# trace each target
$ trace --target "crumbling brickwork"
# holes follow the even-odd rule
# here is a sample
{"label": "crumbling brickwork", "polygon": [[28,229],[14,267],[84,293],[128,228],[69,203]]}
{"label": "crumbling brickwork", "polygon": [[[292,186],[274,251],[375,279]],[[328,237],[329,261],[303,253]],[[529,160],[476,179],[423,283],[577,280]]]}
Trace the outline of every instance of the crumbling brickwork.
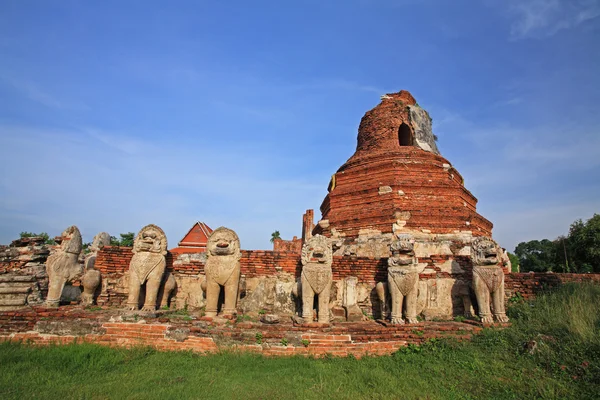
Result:
{"label": "crumbling brickwork", "polygon": [[46,273],[45,263],[50,253],[50,246],[46,245],[42,237],[26,237],[14,241],[8,246],[0,246],[0,310],[9,310],[28,305],[40,304],[48,292],[48,277]]}
{"label": "crumbling brickwork", "polygon": [[291,252],[299,254],[301,252],[303,240],[297,238],[295,235],[292,240],[274,239],[273,244],[273,251],[278,252]]}
{"label": "crumbling brickwork", "polygon": [[[459,340],[469,340],[472,335],[481,331],[481,327],[469,323],[447,322],[424,323],[402,326],[383,326],[372,323],[349,323],[328,327],[315,327],[295,326],[290,321],[272,326],[258,322],[241,322],[226,326],[200,320],[186,321],[179,319],[173,320],[163,317],[148,318],[143,323],[132,321],[111,321],[109,314],[65,307],[59,310],[35,309],[0,313],[0,341],[23,341],[39,345],[83,343],[93,343],[110,346],[148,346],[161,350],[187,350],[203,353],[214,353],[229,349],[261,353],[268,356],[294,355],[317,356],[343,356],[388,355],[409,344],[421,344],[432,338],[450,337]],[[286,338],[288,345],[281,345],[282,338]],[[262,338],[257,344],[257,333]]]}
{"label": "crumbling brickwork", "polygon": [[419,108],[410,92],[403,91],[384,96],[378,106],[366,113],[360,124],[356,152],[335,174],[329,186],[329,192],[321,205],[322,219],[313,232],[330,236],[357,237],[361,230],[369,229],[385,233],[394,232],[394,223],[407,230],[426,230],[432,233],[452,233],[462,231],[472,231],[473,235],[491,236],[492,224],[476,212],[477,199],[465,188],[462,176],[431,144],[435,144],[431,130],[424,134],[411,118],[412,110]]}

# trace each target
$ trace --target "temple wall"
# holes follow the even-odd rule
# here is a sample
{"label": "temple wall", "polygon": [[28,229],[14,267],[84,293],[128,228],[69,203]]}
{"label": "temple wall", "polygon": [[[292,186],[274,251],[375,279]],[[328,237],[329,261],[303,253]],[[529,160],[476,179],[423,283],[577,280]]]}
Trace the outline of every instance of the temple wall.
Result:
{"label": "temple wall", "polygon": [[[252,251],[243,250],[241,261],[241,277],[239,307],[243,313],[257,313],[262,310],[283,315],[292,315],[299,309],[300,303],[293,293],[302,269],[298,252]],[[433,250],[423,246],[415,248],[424,271],[420,274],[418,310],[426,319],[449,319],[464,312],[461,296],[468,296],[472,273],[471,261],[468,256],[451,255],[461,251],[450,243],[446,252],[438,247],[436,251],[447,254],[425,255]],[[0,310],[10,310],[29,305],[40,305],[45,297],[48,283],[44,262],[50,250],[48,246],[36,241],[20,240],[11,247],[1,246],[0,251]],[[350,256],[333,256],[333,284],[330,304],[334,318],[342,319],[344,315],[343,300],[345,278],[354,277],[358,278],[357,293],[358,304],[366,317],[381,318],[381,305],[375,291],[375,283],[387,281],[387,259]],[[128,296],[129,264],[132,256],[131,247],[104,247],[99,251],[95,267],[102,275],[101,288],[96,298],[99,306],[124,307]],[[174,277],[177,283],[177,289],[171,301],[171,307],[197,309],[204,307],[205,299],[201,287],[204,276],[205,254],[167,255],[167,269]],[[530,299],[543,290],[559,286],[563,283],[589,281],[600,283],[600,274],[509,273],[505,275],[506,302],[514,296]],[[81,291],[79,282],[75,281],[64,289],[62,304],[74,304],[78,302]]]}
{"label": "temple wall", "polygon": [[[294,252],[250,251],[244,250],[240,261],[242,278],[240,286],[240,308],[245,312],[256,312],[263,310],[285,314],[293,314],[297,305],[291,293],[294,285],[301,272],[300,255]],[[449,318],[463,313],[461,297],[468,292],[472,274],[471,262],[468,256],[454,256],[447,254],[418,258],[424,269],[420,276],[419,299],[419,311],[430,319]],[[387,281],[387,259],[333,256],[333,284],[331,304],[335,317],[344,314],[341,309],[345,278],[358,277],[358,303],[365,315],[379,317],[379,305],[375,290],[376,283]],[[130,248],[106,247],[99,252],[96,268],[103,273],[102,291],[98,301],[99,305],[119,306],[123,304],[127,296],[128,265],[132,255]],[[204,277],[204,257],[187,256],[175,260],[168,254],[167,259],[167,269],[172,272],[179,286],[172,305],[177,308],[189,307],[198,308],[205,306],[200,284]],[[600,274],[509,273],[505,275],[506,301],[518,292],[525,299],[533,298],[540,290],[556,287],[567,282],[593,281],[600,283]]]}
{"label": "temple wall", "polygon": [[0,312],[0,341],[24,342],[37,345],[87,343],[121,347],[147,346],[162,350],[183,350],[201,353],[214,353],[225,350],[257,352],[267,356],[303,355],[308,356],[343,356],[388,355],[409,344],[422,344],[433,338],[453,338],[457,340],[468,340],[483,328],[472,323],[450,322],[436,322],[384,327],[378,324],[347,324],[329,327],[300,327],[285,323],[273,325],[247,321],[223,326],[198,319],[174,320],[159,316],[142,320],[116,318],[101,311],[90,311],[75,307],[68,306],[58,309],[33,308],[9,312]]}

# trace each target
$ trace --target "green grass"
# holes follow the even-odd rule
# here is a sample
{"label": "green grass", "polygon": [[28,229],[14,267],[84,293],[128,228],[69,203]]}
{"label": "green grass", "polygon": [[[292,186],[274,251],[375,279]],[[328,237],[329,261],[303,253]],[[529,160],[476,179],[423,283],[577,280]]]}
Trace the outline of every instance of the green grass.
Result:
{"label": "green grass", "polygon": [[[196,398],[225,399],[237,398],[254,399],[378,399],[391,398],[414,399],[461,399],[598,398],[600,393],[600,287],[588,285],[566,285],[556,292],[539,297],[534,303],[520,302],[511,306],[509,312],[513,325],[505,330],[487,329],[470,343],[457,343],[434,339],[422,347],[410,346],[388,357],[310,359],[301,357],[281,358],[266,358],[258,355],[231,353],[203,356],[185,352],[167,353],[144,348],[130,349],[113,349],[90,345],[35,347],[19,344],[0,344],[0,399],[54,398],[113,399],[175,399]],[[523,343],[536,339],[538,351],[532,355],[523,350]]]}

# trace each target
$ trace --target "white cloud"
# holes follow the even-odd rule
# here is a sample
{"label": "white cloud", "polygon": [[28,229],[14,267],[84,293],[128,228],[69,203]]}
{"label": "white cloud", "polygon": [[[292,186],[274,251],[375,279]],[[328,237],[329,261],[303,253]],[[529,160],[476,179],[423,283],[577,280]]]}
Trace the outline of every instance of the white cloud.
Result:
{"label": "white cloud", "polygon": [[210,145],[195,143],[150,143],[121,134],[114,134],[95,130],[49,131],[7,126],[0,126],[0,147],[10,149],[0,161],[3,173],[0,179],[0,243],[7,243],[17,237],[20,231],[45,231],[53,235],[73,223],[80,227],[86,241],[102,230],[117,236],[120,232],[134,231],[149,223],[154,223],[164,228],[172,247],[196,220],[203,220],[214,228],[218,225],[229,226],[239,233],[244,248],[270,248],[270,233],[279,229],[286,238],[301,234],[301,216],[306,208],[318,207],[325,193],[327,181],[312,183],[279,169],[277,178],[270,170],[279,157],[267,148],[263,153],[216,143]]}
{"label": "white cloud", "polygon": [[567,233],[570,225],[575,219],[586,219],[600,211],[600,165],[600,137],[596,134],[600,129],[598,125],[580,125],[566,122],[554,124],[550,123],[527,129],[506,121],[482,126],[455,112],[441,110],[433,113],[440,116],[434,127],[440,136],[442,154],[452,162],[465,179],[465,186],[479,199],[478,212],[494,224],[494,236],[501,245],[512,251],[519,242],[545,238],[552,239]]}
{"label": "white cloud", "polygon": [[38,103],[49,108],[64,110],[72,110],[76,111],[81,110],[89,110],[88,106],[82,103],[77,103],[67,102],[55,96],[44,90],[36,83],[30,80],[13,79],[5,76],[0,76],[0,80],[4,81],[17,90],[23,96],[34,102]]}
{"label": "white cloud", "polygon": [[600,15],[600,1],[596,0],[511,0],[506,3],[502,2],[503,6],[508,3],[509,13],[513,19],[510,32],[513,39],[519,39],[533,37],[548,37],[553,35],[562,30],[574,28],[587,21],[595,19]]}
{"label": "white cloud", "polygon": [[533,240],[549,239],[553,240],[562,235],[568,234],[570,225],[577,219],[587,220],[599,212],[597,202],[587,200],[571,204],[559,204],[541,205],[537,203],[533,203],[528,206],[524,205],[521,210],[492,210],[488,216],[494,223],[494,237],[503,247],[512,252],[518,243]]}

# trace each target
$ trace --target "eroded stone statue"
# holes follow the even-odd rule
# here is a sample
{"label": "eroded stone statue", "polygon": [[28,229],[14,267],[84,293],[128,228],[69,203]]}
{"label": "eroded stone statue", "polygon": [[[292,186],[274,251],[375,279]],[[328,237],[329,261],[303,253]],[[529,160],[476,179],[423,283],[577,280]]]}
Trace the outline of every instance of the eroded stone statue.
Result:
{"label": "eroded stone statue", "polygon": [[92,243],[89,248],[90,253],[86,255],[84,262],[84,274],[81,280],[83,291],[81,295],[81,305],[92,305],[94,302],[94,295],[101,281],[101,275],[100,271],[94,269],[97,253],[102,247],[110,245],[110,235],[106,232],[102,232],[94,236]]}
{"label": "eroded stone statue", "polygon": [[392,254],[388,259],[388,287],[391,297],[391,324],[404,324],[402,313],[404,302],[406,310],[406,321],[409,323],[417,323],[417,302],[419,275],[416,258],[414,252],[414,242],[409,235],[403,235],[389,245]]}
{"label": "eroded stone statue", "polygon": [[49,279],[48,294],[45,305],[51,307],[58,307],[63,289],[65,284],[79,278],[83,272],[83,267],[78,261],[82,248],[82,239],[79,229],[75,226],[69,226],[56,241],[60,243],[59,249],[54,253],[49,256],[46,262],[46,268]]}
{"label": "eroded stone statue", "polygon": [[137,310],[139,302],[140,288],[146,282],[145,300],[141,311],[152,311],[156,310],[158,294],[166,266],[167,242],[166,236],[162,229],[155,225],[151,224],[141,229],[134,241],[133,252],[133,256],[130,263],[129,272],[129,295],[127,305],[127,310]]}
{"label": "eroded stone statue", "polygon": [[492,310],[493,308],[493,314],[498,322],[509,322],[505,313],[504,298],[504,272],[499,264],[500,258],[500,248],[496,242],[489,238],[485,237],[479,237],[472,242],[471,249],[471,254],[473,265],[473,287],[477,300],[479,311],[479,315],[483,323],[493,323]]}
{"label": "eroded stone statue", "polygon": [[159,292],[160,309],[170,306],[171,297],[177,287],[177,283],[172,273],[166,272],[163,277],[163,283]]}
{"label": "eroded stone statue", "polygon": [[301,277],[302,305],[302,316],[305,322],[312,322],[313,318],[313,311],[314,299],[315,293],[318,297],[318,323],[330,323],[329,307],[330,293],[332,282],[332,248],[330,242],[326,237],[319,235],[315,235],[304,243],[301,256],[301,261],[303,266]]}
{"label": "eroded stone statue", "polygon": [[210,234],[207,245],[207,260],[205,266],[206,279],[203,285],[206,295],[206,304],[205,315],[209,317],[216,317],[218,309],[218,301],[222,285],[224,289],[224,304],[222,310],[222,314],[227,315],[232,315],[236,314],[236,307],[240,274],[240,260],[241,256],[240,243],[238,236],[233,230],[223,227],[219,227]]}

